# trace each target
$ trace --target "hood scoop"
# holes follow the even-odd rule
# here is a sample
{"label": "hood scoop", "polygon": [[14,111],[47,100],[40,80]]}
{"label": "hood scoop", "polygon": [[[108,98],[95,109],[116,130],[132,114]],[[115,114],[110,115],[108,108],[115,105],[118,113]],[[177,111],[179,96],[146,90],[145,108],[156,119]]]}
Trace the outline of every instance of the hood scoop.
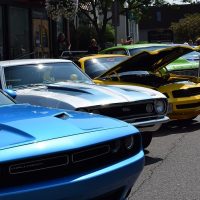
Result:
{"label": "hood scoop", "polygon": [[84,93],[91,94],[85,90],[87,89],[85,88],[78,88],[65,86],[53,85],[48,85],[47,88],[51,90],[56,90],[67,91],[71,92]]}
{"label": "hood scoop", "polygon": [[55,114],[57,115],[53,116],[59,119],[65,120],[69,118],[69,117],[66,113],[62,112],[64,113]]}

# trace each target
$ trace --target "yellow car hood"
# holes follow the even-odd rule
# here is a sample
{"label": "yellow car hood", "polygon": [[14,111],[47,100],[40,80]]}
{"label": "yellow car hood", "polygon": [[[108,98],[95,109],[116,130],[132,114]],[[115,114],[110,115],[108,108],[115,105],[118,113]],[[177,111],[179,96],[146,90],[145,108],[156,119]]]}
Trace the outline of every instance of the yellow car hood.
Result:
{"label": "yellow car hood", "polygon": [[141,52],[120,63],[109,70],[97,78],[99,78],[104,77],[114,72],[127,72],[132,70],[145,71],[150,71],[155,73],[157,71],[162,68],[163,68],[170,63],[174,61],[181,56],[182,56],[193,51],[199,51],[200,47],[193,48],[189,46],[176,46],[168,48],[149,52],[145,51]]}

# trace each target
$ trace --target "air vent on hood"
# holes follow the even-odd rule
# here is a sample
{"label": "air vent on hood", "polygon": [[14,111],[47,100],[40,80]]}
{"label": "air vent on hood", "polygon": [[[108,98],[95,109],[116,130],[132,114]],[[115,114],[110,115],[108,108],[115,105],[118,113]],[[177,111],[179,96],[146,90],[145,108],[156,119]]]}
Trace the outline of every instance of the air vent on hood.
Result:
{"label": "air vent on hood", "polygon": [[65,120],[69,117],[66,113],[60,113],[54,116],[54,117]]}
{"label": "air vent on hood", "polygon": [[50,90],[59,90],[69,92],[73,92],[86,93],[90,94],[90,93],[86,91],[86,88],[76,87],[77,88],[73,87],[68,87],[70,86],[66,87],[68,86],[53,85],[49,85],[46,87]]}

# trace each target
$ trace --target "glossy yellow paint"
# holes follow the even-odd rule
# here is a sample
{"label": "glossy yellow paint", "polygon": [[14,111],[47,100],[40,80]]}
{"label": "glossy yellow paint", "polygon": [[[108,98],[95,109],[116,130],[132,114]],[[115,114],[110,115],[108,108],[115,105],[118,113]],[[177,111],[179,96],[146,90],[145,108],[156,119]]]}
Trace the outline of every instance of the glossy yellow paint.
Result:
{"label": "glossy yellow paint", "polygon": [[[112,79],[108,79],[104,80],[96,78],[95,77],[94,81],[96,84],[107,85],[129,85],[140,86],[149,88],[154,89],[164,94],[168,97],[169,106],[169,110],[168,115],[170,119],[175,120],[185,120],[194,118],[200,114],[200,93],[198,96],[198,94],[193,96],[177,98],[174,98],[172,92],[178,90],[185,89],[189,89],[196,88],[200,90],[200,84],[197,79],[191,77],[190,81],[194,81],[195,82],[181,83],[167,83],[166,81],[166,84],[157,88],[152,87],[147,84],[139,84],[132,82],[124,82],[120,80],[120,77],[118,77],[118,80],[113,81]],[[88,57],[84,57],[84,59],[79,60],[81,65],[82,70],[84,71],[84,62],[87,60],[92,58]],[[175,79],[177,78],[181,79],[181,76],[179,76],[173,75],[169,80]],[[100,56],[104,56],[106,55],[102,55]],[[93,58],[96,56],[92,56]],[[183,108],[178,108],[181,107]]]}

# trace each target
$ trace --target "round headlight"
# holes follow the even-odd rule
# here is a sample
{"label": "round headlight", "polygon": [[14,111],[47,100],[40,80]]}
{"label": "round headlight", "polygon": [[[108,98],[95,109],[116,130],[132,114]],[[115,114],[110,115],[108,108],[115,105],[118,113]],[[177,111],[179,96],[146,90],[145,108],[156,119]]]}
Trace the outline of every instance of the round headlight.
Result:
{"label": "round headlight", "polygon": [[129,136],[125,138],[124,141],[125,148],[128,150],[132,149],[134,145],[134,140],[133,136]]}
{"label": "round headlight", "polygon": [[155,107],[156,112],[159,114],[163,114],[164,113],[166,109],[165,106],[165,102],[161,100],[156,100],[154,105]]}
{"label": "round headlight", "polygon": [[152,113],[153,111],[153,105],[151,104],[147,104],[146,106],[146,110],[148,113]]}

